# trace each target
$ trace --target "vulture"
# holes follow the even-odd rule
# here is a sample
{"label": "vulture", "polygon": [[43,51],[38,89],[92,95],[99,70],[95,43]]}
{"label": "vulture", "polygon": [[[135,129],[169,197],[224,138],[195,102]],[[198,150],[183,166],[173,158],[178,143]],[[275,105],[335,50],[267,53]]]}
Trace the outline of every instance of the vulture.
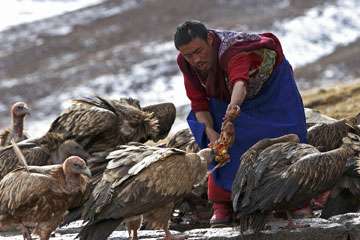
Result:
{"label": "vulture", "polygon": [[[44,165],[61,164],[68,157],[74,155],[78,156],[84,159],[88,159],[89,155],[80,145],[73,140],[68,140],[61,134],[52,133],[36,139],[28,139],[17,144],[20,149],[24,155],[29,165],[43,166]],[[8,173],[16,168],[20,165],[23,165],[19,160],[12,146],[8,146],[0,150],[0,180]]]}
{"label": "vulture", "polygon": [[176,202],[191,191],[194,185],[204,180],[207,174],[207,164],[212,156],[212,149],[206,149],[202,150],[198,153],[189,153],[173,148],[164,148],[147,146],[139,143],[132,145],[127,145],[119,146],[118,149],[110,153],[107,157],[109,161],[100,181],[96,185],[85,205],[83,211],[83,218],[87,223],[77,236],[82,240],[98,240],[105,239],[115,230],[118,225],[124,221],[128,221],[128,225],[129,231],[134,231],[133,239],[136,239],[138,229],[140,222],[137,217],[143,215],[148,225],[153,228],[162,228],[165,232],[166,238],[170,239],[173,237],[168,229],[168,222],[171,216],[173,208]]}
{"label": "vulture", "polygon": [[[175,223],[176,222],[183,222],[182,216],[188,217],[189,216],[192,224],[198,223],[202,220],[205,210],[208,214],[208,209],[210,209],[207,197],[207,181],[202,184],[195,187],[188,195],[184,197],[183,202],[180,202],[176,208],[178,211],[178,215],[173,217],[171,220]],[[177,148],[189,153],[196,153],[200,151],[200,149],[195,140],[189,128],[180,130],[170,137],[169,137],[165,147],[172,148]],[[191,214],[190,216],[187,214]]]}
{"label": "vulture", "polygon": [[[331,191],[330,195],[322,211],[321,218],[328,218],[335,215],[351,212],[357,212],[360,208],[360,176],[356,169],[356,158],[351,158],[347,160],[344,172],[342,176]],[[319,123],[308,129],[308,143],[316,147],[321,151],[329,151],[340,147],[342,143],[342,138],[346,136],[350,132],[360,135],[360,129],[358,125],[359,121],[359,115],[349,118],[335,121],[331,123]]]}
{"label": "vulture", "polygon": [[110,100],[98,96],[90,98],[76,99],[72,101],[72,105],[53,121],[48,133],[62,133],[77,141],[89,153],[106,151],[121,144],[125,144],[132,141],[137,142],[145,142],[149,140],[157,141],[167,135],[175,119],[176,113],[176,109],[172,103],[164,103],[141,108],[137,100],[124,98],[119,100]]}
{"label": "vulture", "polygon": [[297,208],[320,194],[333,188],[343,174],[347,160],[360,151],[360,137],[354,134],[349,133],[343,140],[343,144],[337,149],[326,152],[321,152],[313,146],[306,144],[299,143],[298,135],[292,134],[287,135],[277,138],[260,140],[241,156],[241,164],[234,181],[232,189],[232,198],[234,210],[240,222],[241,232],[250,227],[256,232],[262,230],[265,224],[266,216],[270,214],[273,210],[280,211],[287,211],[289,220],[289,227],[295,227],[291,220],[290,211]]}
{"label": "vulture", "polygon": [[329,123],[319,123],[307,129],[307,136],[308,144],[317,147],[320,151],[324,152],[332,150],[337,148],[341,146],[343,137],[346,137],[348,132],[354,133],[358,135],[360,134],[360,129],[357,124],[359,124],[359,115],[348,118]]}
{"label": "vulture", "polygon": [[16,169],[5,176],[0,182],[0,229],[7,229],[15,226],[22,232],[24,239],[31,240],[31,229],[34,229],[33,233],[39,235],[40,240],[48,240],[51,234],[61,222],[66,212],[72,201],[73,196],[85,190],[88,179],[91,174],[84,160],[76,156],[71,156],[65,160],[62,165],[36,166],[24,167]]}
{"label": "vulture", "polygon": [[0,147],[4,147],[10,145],[11,140],[14,139],[15,142],[18,142],[24,140],[28,138],[24,132],[23,133],[24,123],[24,117],[30,114],[30,109],[25,102],[17,102],[11,106],[11,127],[4,129],[0,132]]}
{"label": "vulture", "polygon": [[175,148],[188,152],[196,153],[196,152],[200,151],[200,149],[195,140],[189,128],[187,128],[181,130],[177,132],[172,136],[168,138],[168,140],[166,144],[166,147],[171,148]]}

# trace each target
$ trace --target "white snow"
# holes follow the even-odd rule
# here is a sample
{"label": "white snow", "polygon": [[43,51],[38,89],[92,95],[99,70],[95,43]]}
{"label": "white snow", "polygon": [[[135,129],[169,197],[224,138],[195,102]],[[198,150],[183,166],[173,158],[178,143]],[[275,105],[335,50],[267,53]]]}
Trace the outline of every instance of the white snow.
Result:
{"label": "white snow", "polygon": [[285,54],[290,62],[294,67],[298,67],[316,60],[334,51],[337,46],[350,44],[360,36],[360,1],[356,0],[339,0],[333,5],[328,4],[323,7],[318,6],[309,10],[302,16],[292,19],[288,19],[274,24],[274,29],[269,29],[278,36],[282,44]]}
{"label": "white snow", "polygon": [[2,2],[0,10],[0,31],[4,30],[12,26],[24,23],[32,22],[38,20],[62,14],[68,12],[76,10],[84,7],[97,4],[105,0],[65,0],[61,1],[47,0],[7,0]]}

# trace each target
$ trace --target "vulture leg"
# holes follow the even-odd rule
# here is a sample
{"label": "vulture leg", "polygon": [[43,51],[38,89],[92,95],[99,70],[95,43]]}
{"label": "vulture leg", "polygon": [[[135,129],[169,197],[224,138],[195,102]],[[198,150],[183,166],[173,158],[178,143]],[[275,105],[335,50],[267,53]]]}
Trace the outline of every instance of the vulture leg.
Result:
{"label": "vulture leg", "polygon": [[290,212],[288,210],[287,212],[288,222],[287,226],[283,227],[283,229],[292,229],[303,228],[310,227],[310,225],[308,224],[296,224],[294,223]]}
{"label": "vulture leg", "polygon": [[23,237],[24,240],[32,240],[31,233],[31,231],[26,226],[22,225],[20,227]]}
{"label": "vulture leg", "polygon": [[172,235],[167,226],[166,228],[164,228],[165,233],[165,237],[164,240],[185,240],[186,238],[186,237],[182,235],[176,236]]}
{"label": "vulture leg", "polygon": [[47,232],[42,232],[39,237],[40,237],[40,240],[49,240],[51,233]]}
{"label": "vulture leg", "polygon": [[138,217],[138,218],[133,220],[127,221],[127,223],[126,224],[129,236],[129,239],[134,240],[138,240],[138,230],[140,229],[142,222],[142,217]]}

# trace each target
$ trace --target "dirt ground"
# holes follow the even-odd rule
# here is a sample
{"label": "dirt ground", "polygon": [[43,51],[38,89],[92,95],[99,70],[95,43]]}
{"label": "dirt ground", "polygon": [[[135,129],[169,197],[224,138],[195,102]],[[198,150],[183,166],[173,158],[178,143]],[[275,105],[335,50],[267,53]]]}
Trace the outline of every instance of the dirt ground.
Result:
{"label": "dirt ground", "polygon": [[352,83],[333,86],[328,88],[322,88],[311,90],[305,91],[301,93],[304,103],[305,107],[312,108],[318,110],[322,113],[331,117],[338,119],[356,115],[360,112],[360,79],[356,80],[358,81]]}

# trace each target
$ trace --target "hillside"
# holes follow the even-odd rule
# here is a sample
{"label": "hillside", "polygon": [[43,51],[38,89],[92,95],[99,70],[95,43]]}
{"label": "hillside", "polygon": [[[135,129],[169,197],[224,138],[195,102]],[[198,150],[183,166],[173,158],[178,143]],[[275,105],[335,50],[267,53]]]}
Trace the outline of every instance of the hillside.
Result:
{"label": "hillside", "polygon": [[338,119],[344,118],[356,115],[360,112],[360,108],[359,104],[360,100],[360,79],[353,83],[348,84],[344,84],[336,86],[306,91],[302,92],[303,101],[305,106],[311,108],[318,110],[322,113],[331,117]]}
{"label": "hillside", "polygon": [[209,27],[253,32],[274,31],[282,41],[285,52],[294,67],[298,85],[303,90],[335,83],[352,81],[360,76],[358,65],[360,26],[360,3],[355,0],[344,1],[336,0],[323,1],[319,0],[267,0],[197,0],[196,4],[191,0],[176,1],[172,0],[108,0],[95,5],[46,19],[13,27],[0,33],[0,128],[9,125],[8,107],[15,101],[21,100],[29,103],[33,110],[26,126],[32,134],[38,135],[46,130],[50,121],[66,106],[69,99],[82,96],[97,95],[113,97],[129,96],[140,99],[143,105],[164,101],[172,101],[179,109],[188,103],[183,86],[183,82],[176,64],[176,51],[171,40],[177,24],[189,19],[198,19],[204,21]]}

